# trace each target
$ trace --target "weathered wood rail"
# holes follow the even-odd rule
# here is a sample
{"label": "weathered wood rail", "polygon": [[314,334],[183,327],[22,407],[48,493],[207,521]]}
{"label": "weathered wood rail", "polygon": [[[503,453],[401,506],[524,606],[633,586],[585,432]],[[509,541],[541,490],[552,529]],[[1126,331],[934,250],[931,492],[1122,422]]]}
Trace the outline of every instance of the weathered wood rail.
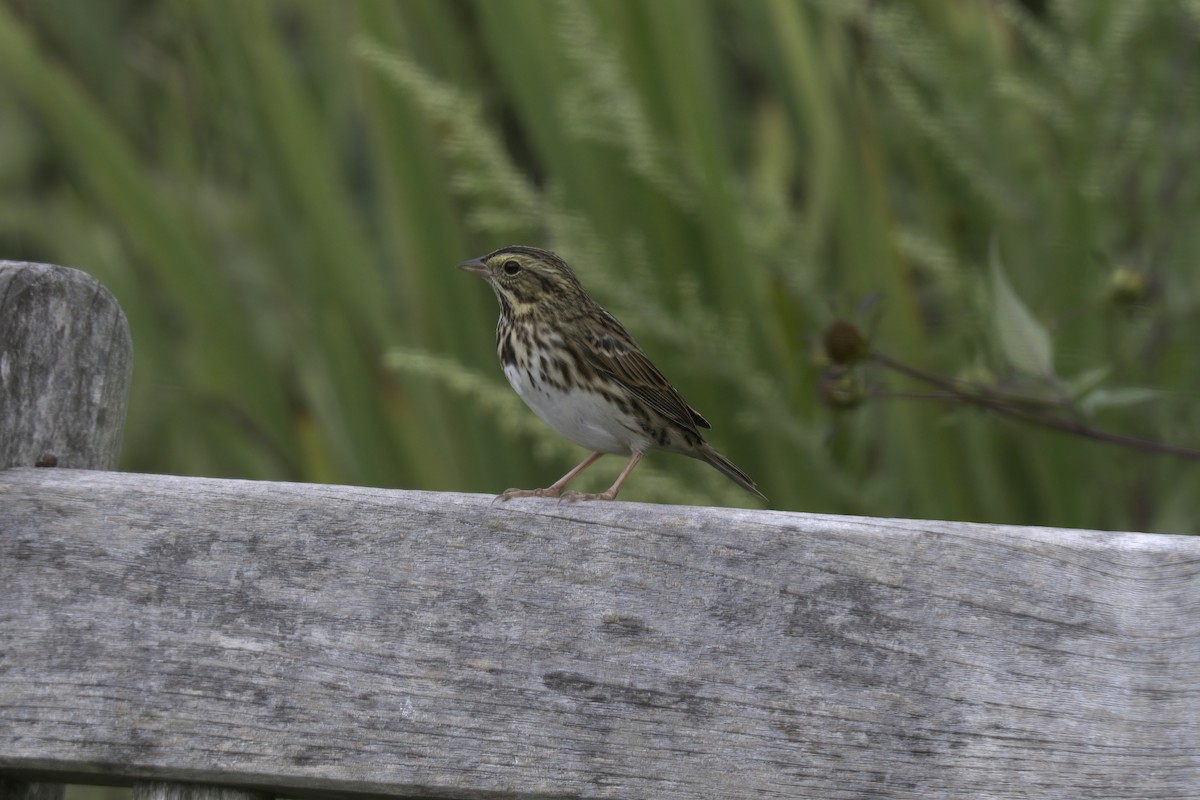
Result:
{"label": "weathered wood rail", "polygon": [[[571,505],[535,499],[496,504],[481,496],[32,468],[57,447],[59,465],[113,468],[83,457],[90,430],[121,422],[123,393],[105,415],[72,394],[97,395],[87,382],[113,380],[112,372],[15,390],[10,376],[58,372],[12,361],[31,357],[36,319],[13,328],[10,266],[0,269],[0,435],[22,428],[0,471],[0,793],[28,798],[53,796],[53,782],[134,783],[139,800],[364,794],[407,798],[1193,798],[1200,794],[1200,538],[616,503]],[[10,406],[13,398],[92,414],[72,439],[74,421]],[[120,371],[128,341],[101,324]],[[121,318],[93,295],[88,307]]]}

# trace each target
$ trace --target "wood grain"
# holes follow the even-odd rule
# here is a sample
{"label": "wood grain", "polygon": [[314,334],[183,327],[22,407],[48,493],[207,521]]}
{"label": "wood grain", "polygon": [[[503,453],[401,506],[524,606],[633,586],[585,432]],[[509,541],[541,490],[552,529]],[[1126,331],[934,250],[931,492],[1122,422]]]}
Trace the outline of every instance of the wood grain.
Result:
{"label": "wood grain", "polygon": [[332,792],[418,797],[745,798],[1192,798],[1200,780],[1200,538],[616,503],[569,504],[537,499],[492,504],[490,497],[76,471],[17,469],[0,474],[0,768],[93,776],[98,780],[169,779],[277,789],[284,794]]}
{"label": "wood grain", "polygon": [[0,261],[0,467],[45,465],[69,468],[111,469],[116,467],[125,415],[132,360],[131,342],[125,317],[113,297],[94,278],[74,269],[53,265]]}

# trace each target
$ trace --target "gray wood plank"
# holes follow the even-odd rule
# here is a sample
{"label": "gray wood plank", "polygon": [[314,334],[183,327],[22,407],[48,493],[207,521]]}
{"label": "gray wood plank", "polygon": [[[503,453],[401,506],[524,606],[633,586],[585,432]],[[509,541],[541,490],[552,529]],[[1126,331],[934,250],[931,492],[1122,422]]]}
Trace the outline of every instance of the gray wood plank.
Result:
{"label": "gray wood plank", "polygon": [[0,475],[0,768],[278,788],[281,794],[327,791],[418,797],[749,798],[1193,798],[1200,778],[1200,538],[616,503],[569,504],[537,499],[498,503],[479,496],[74,471],[15,469]]}
{"label": "gray wood plank", "polygon": [[133,352],[126,320],[115,300],[96,280],[82,272],[59,266],[0,260],[0,468],[42,464],[70,468],[111,469],[116,467],[125,415]]}

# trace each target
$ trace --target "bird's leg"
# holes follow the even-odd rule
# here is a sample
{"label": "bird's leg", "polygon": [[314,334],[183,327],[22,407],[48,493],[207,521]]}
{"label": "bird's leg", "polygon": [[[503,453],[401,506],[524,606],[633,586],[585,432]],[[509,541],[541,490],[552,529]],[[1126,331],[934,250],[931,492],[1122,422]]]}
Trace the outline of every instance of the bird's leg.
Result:
{"label": "bird's leg", "polygon": [[604,454],[599,452],[593,452],[579,464],[550,486],[542,489],[526,490],[511,488],[500,494],[496,499],[503,500],[524,497],[557,497],[561,495],[566,485],[580,473]]}
{"label": "bird's leg", "polygon": [[569,492],[562,495],[562,499],[570,501],[600,499],[601,500],[614,500],[621,486],[636,465],[642,458],[642,453],[634,451],[626,465],[610,488],[602,493],[591,493]]}

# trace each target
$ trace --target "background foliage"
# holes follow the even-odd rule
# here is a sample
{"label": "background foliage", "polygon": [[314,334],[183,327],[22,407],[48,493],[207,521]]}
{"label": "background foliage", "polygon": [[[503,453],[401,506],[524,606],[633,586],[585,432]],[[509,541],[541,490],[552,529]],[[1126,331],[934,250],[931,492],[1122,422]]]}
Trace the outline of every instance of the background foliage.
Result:
{"label": "background foliage", "polygon": [[[1195,533],[1200,507],[1197,465],[997,420],[974,408],[895,397],[913,385],[864,364],[847,377],[849,402],[832,397],[813,341],[839,316],[858,320],[879,350],[925,369],[1009,389],[1074,398],[1070,412],[1132,435],[1199,447],[1200,158],[1200,3],[1028,2],[714,0],[279,2],[6,0],[0,3],[0,257],[62,263],[92,272],[116,294],[132,323],[137,365],[123,461],[129,470],[487,492],[549,483],[582,455],[535,419],[505,385],[492,349],[496,304],[486,286],[451,266],[506,243],[540,244],[562,253],[715,428],[711,440],[758,480],[775,508]],[[752,501],[713,470],[675,456],[653,456],[638,467],[623,499],[738,504]],[[607,486],[620,460],[591,474],[590,486]]]}

